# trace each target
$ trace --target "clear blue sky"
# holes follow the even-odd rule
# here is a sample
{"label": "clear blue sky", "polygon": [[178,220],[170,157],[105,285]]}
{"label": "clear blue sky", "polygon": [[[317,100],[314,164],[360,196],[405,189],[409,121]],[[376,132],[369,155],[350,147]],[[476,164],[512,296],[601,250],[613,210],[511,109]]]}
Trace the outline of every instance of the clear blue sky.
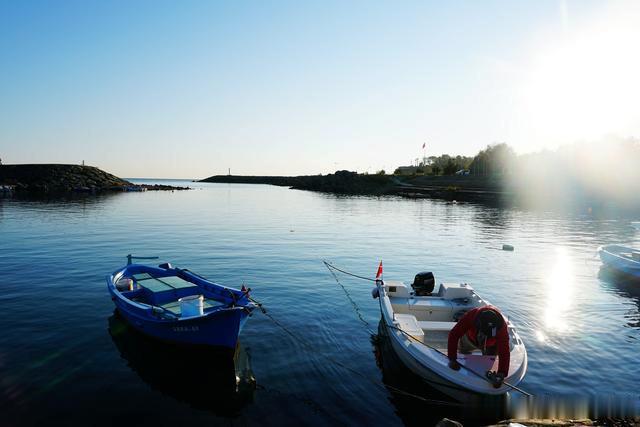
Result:
{"label": "clear blue sky", "polygon": [[422,155],[421,145],[427,142],[427,155],[444,153],[472,155],[488,144],[506,141],[520,153],[610,134],[640,136],[639,80],[640,2],[564,1],[401,2],[347,1],[290,2],[190,1],[28,1],[0,0],[0,156],[4,163],[79,163],[83,160],[123,177],[204,177],[231,171],[236,174],[313,174],[345,169],[372,172],[381,168],[392,169]]}

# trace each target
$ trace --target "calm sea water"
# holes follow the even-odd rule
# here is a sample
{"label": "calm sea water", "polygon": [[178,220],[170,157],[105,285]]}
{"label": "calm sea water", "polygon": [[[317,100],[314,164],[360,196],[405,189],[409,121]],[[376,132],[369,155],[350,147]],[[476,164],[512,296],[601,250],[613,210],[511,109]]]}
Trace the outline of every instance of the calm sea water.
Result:
{"label": "calm sea water", "polygon": [[[513,319],[528,349],[529,369],[521,388],[540,397],[569,399],[579,396],[638,402],[640,331],[640,288],[601,272],[595,249],[602,243],[623,242],[640,248],[640,232],[630,225],[635,218],[598,218],[596,213],[531,212],[433,200],[335,196],[268,186],[188,183],[196,188],[192,191],[127,193],[67,200],[37,201],[0,198],[0,425],[108,425],[131,422],[141,425],[175,425],[182,422],[261,425],[304,424],[428,425],[445,415],[468,423],[497,420],[514,414],[510,398],[501,403],[505,410],[460,406],[417,380],[389,353],[384,337],[369,333],[322,260],[359,274],[372,276],[382,258],[385,278],[409,281],[418,271],[433,270],[438,281],[467,282]],[[125,263],[127,253],[159,257],[224,284],[251,286],[253,294],[293,337],[262,314],[254,314],[242,332],[237,373],[234,367],[214,354],[166,346],[135,334],[116,314],[106,289],[105,276]],[[377,332],[380,315],[367,282],[338,275],[371,328]],[[390,391],[385,384],[446,404],[430,403]],[[515,252],[500,251],[503,242],[515,246]]]}

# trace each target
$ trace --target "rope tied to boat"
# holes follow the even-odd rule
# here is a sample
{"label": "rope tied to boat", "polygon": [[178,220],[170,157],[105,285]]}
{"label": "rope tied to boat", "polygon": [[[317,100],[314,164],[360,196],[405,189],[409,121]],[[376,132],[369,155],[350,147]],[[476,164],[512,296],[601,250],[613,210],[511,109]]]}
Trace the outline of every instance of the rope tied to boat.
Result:
{"label": "rope tied to boat", "polygon": [[450,402],[434,399],[430,399],[408,392],[387,384],[383,384],[348,366],[331,356],[326,354],[322,355],[318,355],[317,349],[309,342],[291,330],[264,309],[262,303],[247,295],[250,300],[257,305],[263,314],[277,326],[290,336],[293,340],[312,353],[324,358],[338,366],[366,380],[376,386],[382,389],[388,390],[435,405],[463,407],[463,404],[456,402]]}
{"label": "rope tied to boat", "polygon": [[[339,280],[337,276],[332,269],[335,269],[344,273],[349,274],[338,269],[327,262],[323,260],[323,262],[326,266],[329,271],[332,275],[337,283],[342,289],[350,302],[359,319],[365,326],[368,331],[371,335],[375,335],[375,331],[374,331],[369,323],[364,318],[361,311],[356,303],[353,299],[348,291],[345,287]],[[373,280],[361,276],[353,275],[352,276],[367,280]]]}
{"label": "rope tied to boat", "polygon": [[[399,394],[414,398],[433,405],[450,406],[463,407],[463,404],[456,402],[450,402],[425,398],[400,389],[390,385],[383,384],[346,365],[329,355],[323,355],[321,356],[348,371],[368,381],[379,388],[391,390]],[[318,354],[316,348],[306,340],[296,334],[279,321],[264,308],[262,303],[252,297],[247,292],[243,294],[260,309],[262,313],[277,326],[290,336],[295,341],[314,354]],[[334,274],[334,276],[349,298],[348,291],[342,285]],[[370,328],[370,325],[360,315],[360,319]],[[356,303],[350,298],[354,308],[359,310]],[[189,271],[189,273],[193,274],[206,280],[203,276],[197,274]],[[376,281],[363,277],[358,277],[362,279]],[[327,267],[335,268],[326,262]]]}
{"label": "rope tied to boat", "polygon": [[323,263],[331,270],[335,270],[347,275],[364,280],[370,281],[372,282],[376,282],[376,279],[374,279],[354,274],[338,268],[324,260],[323,259]]}

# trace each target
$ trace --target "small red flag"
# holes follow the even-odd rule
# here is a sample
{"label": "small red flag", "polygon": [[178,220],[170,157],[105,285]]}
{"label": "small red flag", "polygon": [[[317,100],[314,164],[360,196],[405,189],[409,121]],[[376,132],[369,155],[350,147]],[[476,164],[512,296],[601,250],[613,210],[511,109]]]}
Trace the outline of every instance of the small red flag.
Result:
{"label": "small red flag", "polygon": [[380,261],[380,263],[378,267],[376,275],[376,279],[380,279],[382,276],[383,272],[383,268],[382,261]]}

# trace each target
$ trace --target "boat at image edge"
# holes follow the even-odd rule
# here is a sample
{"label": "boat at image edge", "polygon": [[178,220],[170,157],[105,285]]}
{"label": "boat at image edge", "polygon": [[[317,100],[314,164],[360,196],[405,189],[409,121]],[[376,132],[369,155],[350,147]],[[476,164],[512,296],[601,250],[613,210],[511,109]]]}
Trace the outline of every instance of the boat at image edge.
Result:
{"label": "boat at image edge", "polygon": [[608,267],[619,272],[639,278],[640,278],[640,251],[636,250],[632,248],[613,244],[611,245],[606,245],[598,247],[598,253],[602,262]]}
{"label": "boat at image edge", "polygon": [[[484,376],[488,370],[497,370],[498,360],[496,356],[483,356],[479,350],[475,350],[470,354],[457,354],[457,361],[468,369],[452,370],[448,365],[447,349],[449,332],[466,311],[490,304],[477,295],[470,285],[441,283],[437,292],[420,297],[403,282],[377,280],[375,291],[379,297],[382,316],[394,351],[402,361],[412,372],[426,380],[431,386],[448,395],[457,398],[468,396],[469,392],[484,395],[500,395],[512,390],[506,383],[495,389]],[[527,371],[527,353],[523,342],[510,321],[506,319],[510,344],[510,362],[508,374],[504,381],[514,386],[521,382]]]}
{"label": "boat at image edge", "polygon": [[138,264],[130,264],[107,276],[107,285],[111,298],[122,316],[136,329],[143,333],[165,341],[186,344],[193,344],[235,349],[239,334],[244,324],[256,306],[249,298],[248,292],[227,287],[209,281],[200,276],[185,269],[174,268],[168,263],[155,267]]}

